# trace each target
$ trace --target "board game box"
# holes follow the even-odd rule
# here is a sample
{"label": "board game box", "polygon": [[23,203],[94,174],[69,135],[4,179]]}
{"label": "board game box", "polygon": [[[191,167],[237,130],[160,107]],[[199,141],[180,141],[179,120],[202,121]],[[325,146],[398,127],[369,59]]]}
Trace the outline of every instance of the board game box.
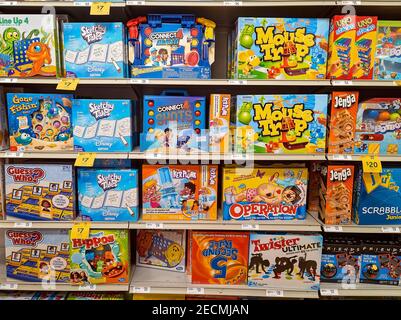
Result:
{"label": "board game box", "polygon": [[249,242],[249,232],[231,232],[193,231],[191,245],[192,284],[210,284],[233,285],[244,285],[247,281],[247,266]]}
{"label": "board game box", "polygon": [[209,152],[214,153],[219,153],[223,154],[231,151],[230,128],[231,106],[232,102],[231,95],[227,94],[210,94],[209,115]]}
{"label": "board game box", "polygon": [[241,95],[237,96],[236,113],[235,121],[236,126],[234,144],[234,151],[241,153],[274,153],[297,154],[305,153],[312,154],[317,153],[324,154],[326,145],[326,130],[327,108],[328,96],[324,94],[317,95]]}
{"label": "board game box", "polygon": [[322,254],[323,237],[317,234],[313,235],[302,235],[285,233],[281,234],[262,234],[250,233],[250,241],[248,273],[248,285],[252,287],[265,287],[285,289],[306,290],[319,290],[320,280],[321,252]]}
{"label": "board game box", "polygon": [[136,253],[136,265],[141,266],[148,267],[172,271],[185,272],[186,262],[186,230],[180,230],[170,231],[166,230],[137,230]]}
{"label": "board game box", "polygon": [[73,131],[74,139],[74,150],[80,152],[131,152],[133,148],[132,134],[133,136],[132,124],[133,120],[132,109],[130,100],[113,100],[109,99],[105,100],[91,99],[73,99],[72,120],[74,127]]}
{"label": "board game box", "polygon": [[218,177],[218,165],[213,165],[142,165],[142,220],[217,220],[217,199]]}
{"label": "board game box", "polygon": [[78,179],[78,200],[79,214],[83,220],[100,221],[134,221],[138,220],[138,171],[135,169],[78,169],[77,175]]}
{"label": "board game box", "polygon": [[308,173],[307,168],[270,168],[256,167],[254,168],[223,168],[223,201],[222,208],[224,220],[277,220],[306,219],[306,201],[307,195]]}
{"label": "board game box", "polygon": [[229,47],[232,52],[229,58],[229,64],[232,70],[231,78],[248,79],[280,79],[303,80],[325,79],[326,71],[328,44],[329,19],[291,18],[263,18],[241,17],[237,20]]}
{"label": "board game box", "polygon": [[120,293],[114,292],[110,293],[102,292],[72,292],[70,293],[69,293],[66,300],[124,300],[124,293]]}
{"label": "board game box", "polygon": [[4,87],[0,87],[0,150],[4,150],[9,149],[9,136],[7,118],[7,108],[6,101],[4,93]]}
{"label": "board game box", "polygon": [[124,284],[129,283],[130,251],[129,250],[129,230],[90,230],[90,234],[88,239],[80,239],[70,238],[70,249],[71,263],[70,282],[74,285],[103,284],[108,284],[112,283],[119,284]]}
{"label": "board game box", "polygon": [[30,220],[73,220],[74,216],[74,171],[72,165],[68,164],[5,164],[5,172],[6,215],[8,220],[17,220],[21,219]]}
{"label": "board game box", "polygon": [[319,203],[320,199],[319,192],[319,187],[314,187],[319,185],[320,178],[322,166],[326,163],[323,161],[310,161],[309,164],[308,168],[309,174],[308,183],[310,186],[315,186],[313,187],[309,188],[309,190],[307,190],[307,212],[312,213],[318,213],[319,209]]}
{"label": "board game box", "polygon": [[72,94],[41,94],[19,93],[7,93],[8,120],[10,135],[10,150],[23,152],[28,151],[73,151],[72,127],[71,120]]}
{"label": "board game box", "polygon": [[69,240],[68,231],[64,230],[21,230],[16,229],[5,231],[6,268],[8,279],[33,282],[42,282],[46,284],[53,282],[69,282],[70,261],[69,260]]}

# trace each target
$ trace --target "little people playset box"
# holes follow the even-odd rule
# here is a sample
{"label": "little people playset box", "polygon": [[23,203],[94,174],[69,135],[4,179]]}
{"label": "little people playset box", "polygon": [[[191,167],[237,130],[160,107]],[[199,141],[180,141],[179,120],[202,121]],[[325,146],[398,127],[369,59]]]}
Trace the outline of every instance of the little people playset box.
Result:
{"label": "little people playset box", "polygon": [[241,17],[237,21],[230,45],[231,54],[229,64],[232,70],[231,77],[242,79],[279,79],[306,80],[325,79],[326,73],[329,23],[329,19],[291,18],[263,18]]}
{"label": "little people playset box", "polygon": [[214,153],[229,153],[231,147],[230,138],[230,120],[231,114],[230,115],[232,99],[230,94],[210,94],[209,115],[209,152]]}
{"label": "little people playset box", "polygon": [[72,116],[74,127],[73,131],[74,137],[74,150],[81,152],[129,152],[133,150],[132,125],[133,120],[131,104],[131,100],[118,100],[78,99],[73,99],[73,105]]}
{"label": "little people playset box", "polygon": [[249,244],[249,232],[229,232],[193,231],[192,234],[191,246],[192,284],[210,284],[233,285],[245,285],[247,281],[247,268]]}
{"label": "little people playset box", "polygon": [[224,220],[277,220],[306,219],[306,200],[307,194],[308,172],[307,168],[264,168],[223,168],[223,201],[222,208]]}
{"label": "little people playset box", "polygon": [[74,285],[103,284],[125,284],[129,283],[130,254],[129,247],[129,230],[90,230],[89,238],[83,239],[70,238],[70,251],[71,261],[70,282]]}
{"label": "little people playset box", "polygon": [[142,165],[142,204],[143,208],[142,215],[142,220],[217,220],[217,199],[218,177],[218,165]]}
{"label": "little people playset box", "polygon": [[77,23],[63,23],[64,49],[64,61],[67,77],[82,78],[124,78],[127,74],[126,41],[125,29],[123,24],[118,22],[114,23],[101,22],[93,23],[86,23],[81,22]]}
{"label": "little people playset box", "polygon": [[130,74],[131,78],[167,78],[206,79],[211,78],[211,66],[214,61],[214,55],[215,37],[214,32],[215,24],[213,21],[203,18],[197,18],[193,15],[187,14],[148,14],[150,15],[134,18],[127,22]]}
{"label": "little people playset box", "polygon": [[138,220],[138,171],[135,169],[78,169],[77,175],[78,179],[78,200],[79,214],[83,220],[98,221],[134,221]]}
{"label": "little people playset box", "polygon": [[29,229],[21,230],[16,229],[5,231],[5,246],[7,279],[31,282],[42,282],[48,285],[53,282],[69,282],[70,261],[69,258],[69,240],[68,231],[64,230],[41,230]]}
{"label": "little people playset box", "polygon": [[166,230],[137,230],[136,253],[136,265],[141,266],[148,267],[172,271],[185,272],[186,262],[186,230],[176,230],[172,231]]}
{"label": "little people playset box", "polygon": [[74,216],[74,195],[75,191],[74,184],[74,170],[72,165],[68,164],[5,164],[5,171],[6,214],[8,220],[17,220],[21,219],[30,220],[63,220],[61,221],[73,220]]}
{"label": "little people playset box", "polygon": [[10,137],[10,150],[23,152],[28,151],[73,151],[73,145],[71,115],[72,99],[74,95],[68,94],[41,94],[19,93],[7,93],[8,118]]}
{"label": "little people playset box", "polygon": [[249,260],[248,271],[248,285],[252,287],[264,287],[288,289],[303,290],[319,290],[320,282],[320,271],[323,237],[317,234],[311,235],[303,235],[283,233],[284,234],[261,234],[251,233],[250,238]]}
{"label": "little people playset box", "polygon": [[235,122],[236,125],[234,143],[234,151],[242,153],[268,153],[299,154],[303,153],[312,154],[317,153],[324,154],[326,145],[326,130],[327,108],[328,96],[324,94],[317,95],[241,95],[237,96],[237,102]]}

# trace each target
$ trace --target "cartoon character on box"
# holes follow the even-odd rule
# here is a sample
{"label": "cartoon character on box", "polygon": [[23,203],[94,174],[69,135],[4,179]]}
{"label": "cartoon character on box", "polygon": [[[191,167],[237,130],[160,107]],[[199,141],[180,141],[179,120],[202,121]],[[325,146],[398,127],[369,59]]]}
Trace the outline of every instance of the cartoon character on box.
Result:
{"label": "cartoon character on box", "polygon": [[249,233],[243,232],[210,232],[192,231],[191,249],[192,279],[192,284],[211,284],[234,285],[241,285],[246,284],[247,274],[247,262],[249,242]]}
{"label": "cartoon character on box", "polygon": [[231,47],[234,67],[232,77],[243,79],[314,79],[324,79],[326,74],[329,23],[328,19],[286,18],[248,18],[240,17],[237,21]]}
{"label": "cartoon character on box", "polygon": [[192,165],[185,166],[177,165],[143,165],[142,170],[142,199],[143,207],[142,216],[143,220],[217,220],[217,196],[218,174],[218,167],[214,165],[204,165],[200,166]]}
{"label": "cartoon character on box", "polygon": [[216,153],[227,153],[232,150],[230,150],[231,145],[230,142],[230,119],[231,97],[229,94],[211,94],[210,97],[209,124],[209,152]]}
{"label": "cartoon character on box", "polygon": [[136,249],[137,259],[137,265],[179,272],[185,272],[186,261],[185,258],[186,236],[186,231],[184,230],[169,231],[149,230],[138,230],[137,235]]}
{"label": "cartoon character on box", "polygon": [[8,120],[10,133],[10,151],[57,151],[61,150],[66,151],[73,151],[73,145],[71,115],[71,100],[73,96],[69,94],[40,94],[18,93],[7,93]]}
{"label": "cartoon character on box", "polygon": [[224,220],[272,220],[279,219],[283,220],[298,219],[305,219],[306,215],[306,200],[308,173],[307,168],[223,168],[223,216]]}
{"label": "cartoon character on box", "polygon": [[141,135],[140,146],[141,151],[147,151],[153,153],[173,153],[204,152],[208,152],[208,145],[207,136],[203,133],[206,126],[206,116],[205,97],[173,96],[167,96],[165,91],[162,96],[144,96],[144,106],[143,131]]}
{"label": "cartoon character on box", "polygon": [[90,235],[88,239],[80,239],[72,238],[70,233],[70,245],[71,265],[70,280],[71,284],[79,285],[94,284],[101,284],[110,283],[123,284],[129,282],[129,265],[130,261],[129,248],[129,235],[128,230],[91,230]]}
{"label": "cartoon character on box", "polygon": [[69,282],[69,273],[70,269],[69,254],[69,242],[68,231],[64,230],[21,230],[16,229],[5,231],[5,240],[6,262],[7,277],[14,280],[34,282]]}
{"label": "cartoon character on box", "polygon": [[125,29],[122,23],[80,23],[63,23],[64,49],[64,61],[67,77],[82,78],[124,78],[127,74],[127,60],[125,52]]}
{"label": "cartoon character on box", "polygon": [[73,102],[72,116],[74,125],[74,151],[97,152],[131,152],[133,147],[132,134],[132,117],[131,102],[128,100],[110,100],[74,99]]}
{"label": "cartoon character on box", "polygon": [[251,233],[250,238],[250,243],[248,273],[248,285],[252,287],[267,287],[288,289],[319,290],[320,274],[320,265],[323,239],[321,235],[274,234],[261,234]]}
{"label": "cartoon character on box", "polygon": [[136,169],[79,169],[77,174],[78,176],[78,198],[79,214],[83,220],[100,221],[134,221],[138,220],[138,173]]}
{"label": "cartoon character on box", "polygon": [[241,95],[237,96],[236,125],[234,144],[234,148],[237,152],[264,153],[290,153],[294,154],[305,153],[324,153],[326,144],[327,95],[265,95],[245,96]]}
{"label": "cartoon character on box", "polygon": [[129,57],[130,69],[130,76],[134,78],[192,78],[209,79],[211,76],[211,66],[214,61],[214,53],[215,37],[214,32],[215,24],[213,21],[203,18],[195,18],[195,16],[186,14],[164,14],[162,15],[151,14],[135,18],[127,22],[128,32]]}
{"label": "cartoon character on box", "polygon": [[74,219],[74,171],[72,165],[64,164],[5,164],[5,171],[6,214],[8,220],[17,220],[21,219],[32,220],[60,220],[65,221]]}
{"label": "cartoon character on box", "polygon": [[0,77],[26,77],[43,76],[52,77],[56,76],[57,70],[56,48],[55,45],[56,41],[55,30],[56,28],[55,15],[50,14],[42,15],[14,15],[2,14],[2,18],[0,21]]}

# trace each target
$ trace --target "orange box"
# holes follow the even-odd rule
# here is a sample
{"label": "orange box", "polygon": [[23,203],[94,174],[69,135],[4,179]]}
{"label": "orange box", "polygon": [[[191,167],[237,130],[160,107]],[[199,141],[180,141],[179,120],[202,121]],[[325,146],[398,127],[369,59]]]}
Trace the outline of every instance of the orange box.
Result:
{"label": "orange box", "polygon": [[245,232],[209,232],[193,231],[192,235],[191,261],[192,263],[192,284],[211,284],[234,285],[242,285],[247,283],[247,272],[249,245],[249,233]]}
{"label": "orange box", "polygon": [[209,152],[214,153],[225,153],[229,152],[230,142],[229,144],[230,124],[231,94],[210,94],[209,123]]}
{"label": "orange box", "polygon": [[356,120],[358,108],[358,102],[359,92],[333,92],[332,95],[329,128],[328,153],[331,154],[350,154],[354,153],[354,146],[356,127]]}

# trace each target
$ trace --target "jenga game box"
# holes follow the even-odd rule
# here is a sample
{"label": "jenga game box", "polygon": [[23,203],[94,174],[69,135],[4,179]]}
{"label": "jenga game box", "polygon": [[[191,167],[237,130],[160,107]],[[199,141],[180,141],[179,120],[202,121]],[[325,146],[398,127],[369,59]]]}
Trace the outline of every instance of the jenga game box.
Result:
{"label": "jenga game box", "polygon": [[319,217],[327,224],[350,224],[352,219],[351,213],[352,209],[352,199],[354,175],[354,166],[346,164],[347,165],[328,165],[321,168],[321,177],[319,185],[320,200]]}
{"label": "jenga game box", "polygon": [[358,102],[359,92],[332,92],[331,108],[331,112],[329,126],[328,153],[331,154],[349,154],[353,153],[354,149],[356,122],[358,107]]}
{"label": "jenga game box", "polygon": [[319,185],[320,177],[320,172],[321,168],[324,163],[323,161],[310,161],[309,168],[309,181],[310,186],[315,186],[308,190],[307,201],[307,211],[310,213],[317,213],[319,209],[319,188],[315,187]]}

